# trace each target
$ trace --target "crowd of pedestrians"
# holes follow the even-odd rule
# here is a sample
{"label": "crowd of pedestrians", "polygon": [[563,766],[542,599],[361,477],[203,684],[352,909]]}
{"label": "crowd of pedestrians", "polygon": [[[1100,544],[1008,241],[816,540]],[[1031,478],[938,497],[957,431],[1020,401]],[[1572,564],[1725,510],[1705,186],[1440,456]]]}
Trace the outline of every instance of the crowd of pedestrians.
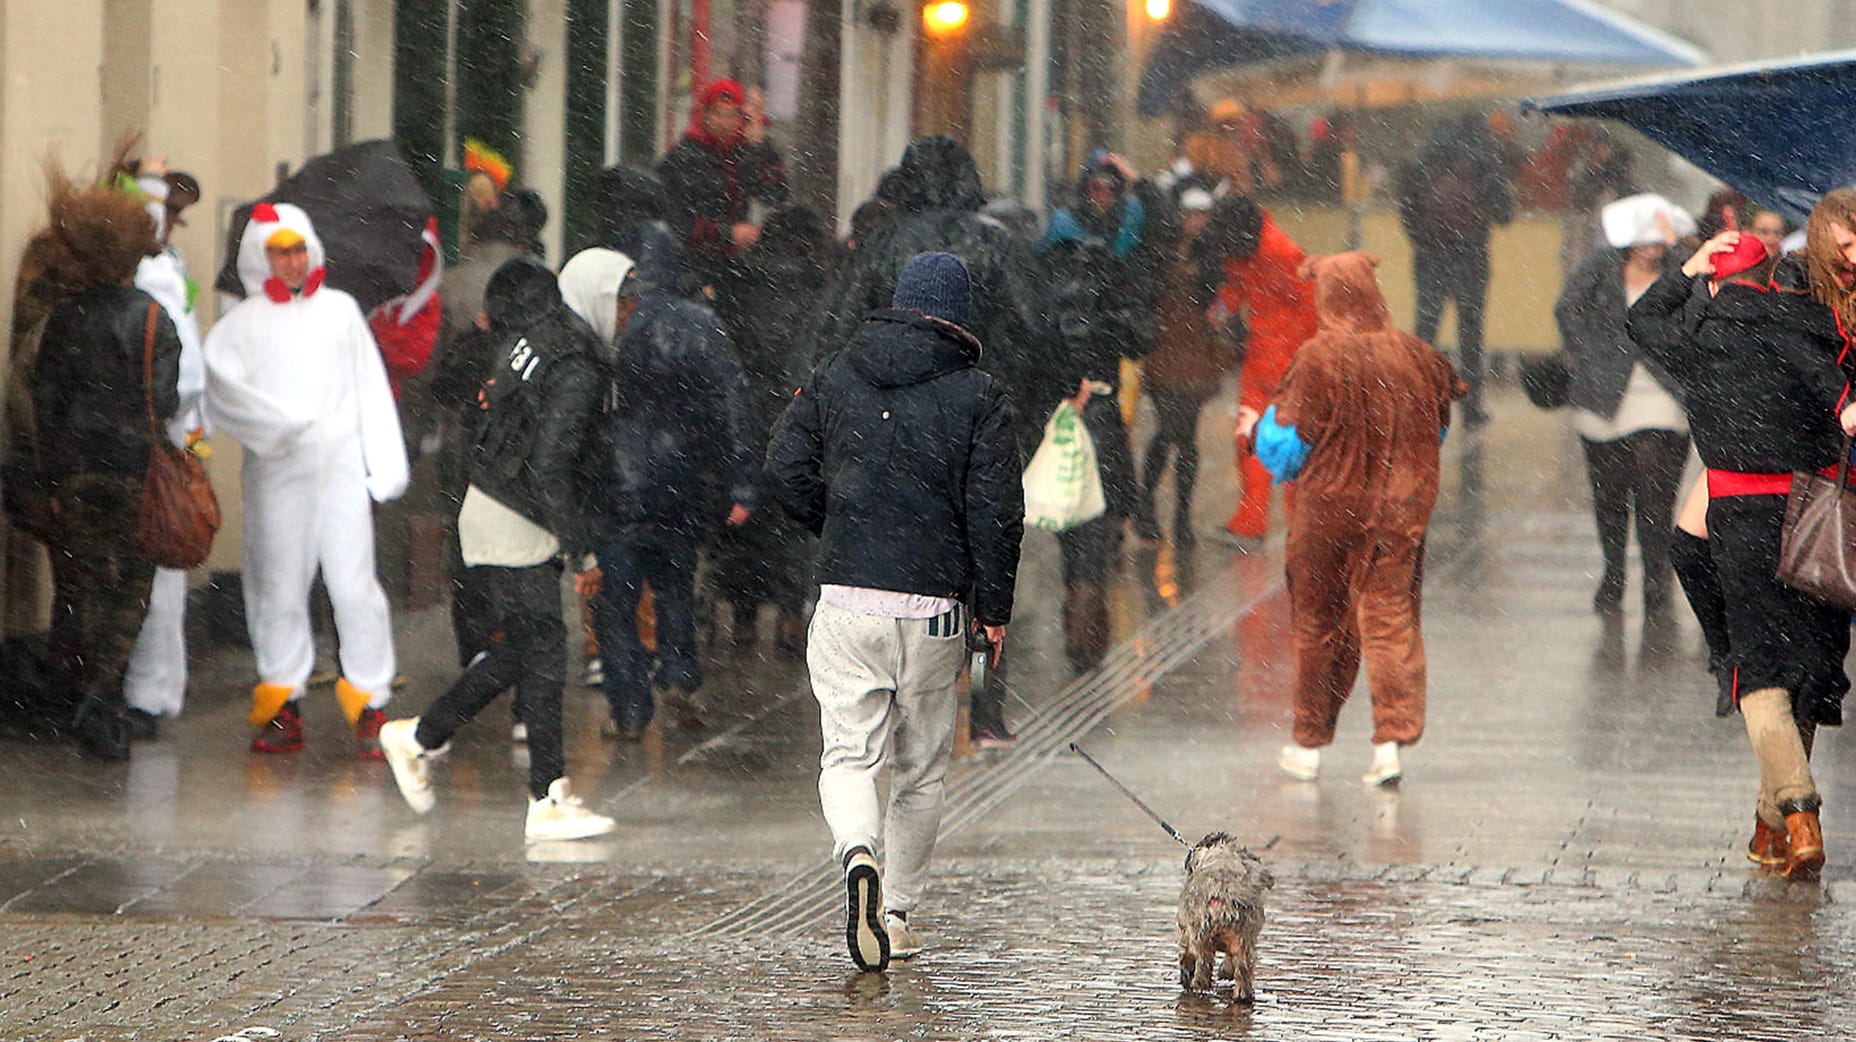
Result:
{"label": "crowd of pedestrians", "polygon": [[[698,93],[689,128],[653,171],[618,166],[601,176],[600,244],[550,268],[538,239],[547,208],[492,156],[475,151],[460,261],[440,277],[434,231],[410,293],[370,311],[332,284],[316,221],[289,202],[257,203],[237,236],[235,267],[244,292],[201,341],[167,230],[200,187],[150,160],[92,187],[53,178],[50,225],[33,241],[16,310],[9,423],[8,514],[50,546],[56,594],[51,662],[69,695],[52,712],[88,755],[119,760],[179,707],[187,656],[178,639],[185,573],[156,569],[136,536],[149,437],[192,448],[214,432],[242,446],[243,607],[255,657],[251,751],[284,756],[306,748],[301,701],[314,686],[313,586],[321,579],[339,643],[334,693],[361,757],[384,760],[416,813],[436,806],[433,768],[458,732],[507,690],[529,761],[527,840],[579,840],[617,827],[572,791],[561,719],[569,634],[562,583],[579,595],[587,683],[604,690],[607,740],[637,741],[661,714],[691,732],[714,725],[698,636],[706,605],[741,649],[758,645],[764,608],[775,653],[804,658],[824,726],[819,793],[845,880],[851,957],[868,970],[920,950],[916,912],[934,847],[968,649],[983,648],[991,668],[969,694],[971,741],[1006,746],[1007,629],[1025,519],[1024,467],[1063,415],[1088,437],[1101,508],[1059,530],[1064,653],[1079,673],[1100,664],[1112,644],[1107,589],[1127,537],[1190,545],[1203,405],[1236,376],[1239,500],[1223,534],[1249,546],[1269,533],[1273,487],[1294,481],[1286,548],[1295,642],[1294,740],[1278,757],[1284,773],[1312,781],[1362,664],[1374,704],[1369,784],[1391,784],[1423,731],[1426,673],[1419,604],[1427,530],[1449,429],[1484,424],[1481,336],[1492,228],[1512,219],[1518,164],[1482,117],[1448,120],[1397,178],[1398,209],[1415,253],[1417,335],[1394,330],[1370,253],[1309,258],[1269,210],[1292,153],[1266,119],[1230,110],[1163,175],[1144,176],[1119,154],[1093,151],[1047,222],[1019,201],[988,195],[966,146],[938,135],[913,141],[836,242],[824,217],[791,203],[758,92],[721,80]],[[1782,224],[1727,202],[1716,234],[1685,245],[1680,210],[1642,197],[1611,203],[1601,223],[1607,242],[1569,278],[1559,306],[1573,425],[1585,449],[1605,566],[1594,607],[1621,611],[1632,513],[1644,557],[1646,611],[1667,621],[1678,578],[1706,633],[1726,712],[1741,711],[1762,773],[1751,857],[1799,876],[1824,861],[1808,758],[1816,726],[1839,723],[1849,619],[1772,578],[1790,473],[1826,468],[1856,420],[1848,401],[1849,286],[1856,278],[1856,195],[1826,196],[1798,254],[1779,259]],[[375,556],[376,511],[417,481],[408,446],[435,454],[430,480],[446,510],[450,607],[460,676],[417,714],[388,719],[397,673],[391,619]],[[1353,127],[1336,118],[1294,159],[1304,186],[1353,145]],[[1138,462],[1122,391],[1138,362],[1157,430]],[[1703,519],[1674,517],[1691,432],[1706,469]],[[1458,313],[1457,365],[1430,346],[1446,301]],[[1170,472],[1174,497],[1165,527],[1157,492]]]}

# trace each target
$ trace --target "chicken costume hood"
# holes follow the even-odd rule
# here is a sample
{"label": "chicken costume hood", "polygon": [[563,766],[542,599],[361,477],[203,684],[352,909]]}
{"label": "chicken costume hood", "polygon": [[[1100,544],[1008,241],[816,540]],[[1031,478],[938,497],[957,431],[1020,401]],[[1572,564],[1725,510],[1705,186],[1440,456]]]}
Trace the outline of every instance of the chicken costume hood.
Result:
{"label": "chicken costume hood", "polygon": [[266,247],[274,236],[299,239],[308,247],[309,274],[300,292],[303,297],[315,295],[326,279],[326,254],[308,214],[299,207],[288,203],[261,203],[254,207],[240,242],[237,270],[247,297],[264,297],[276,303],[285,303],[294,293],[279,279],[272,275]]}

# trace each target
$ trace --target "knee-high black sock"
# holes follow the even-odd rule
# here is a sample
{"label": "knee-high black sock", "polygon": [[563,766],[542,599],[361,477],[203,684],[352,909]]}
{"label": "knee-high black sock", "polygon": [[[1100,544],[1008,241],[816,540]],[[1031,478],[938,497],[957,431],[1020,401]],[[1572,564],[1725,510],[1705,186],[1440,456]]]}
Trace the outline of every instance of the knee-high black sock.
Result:
{"label": "knee-high black sock", "polygon": [[1687,600],[1701,628],[1709,650],[1710,670],[1716,672],[1732,668],[1723,589],[1710,550],[1708,540],[1678,529],[1672,533],[1669,550],[1670,561]]}

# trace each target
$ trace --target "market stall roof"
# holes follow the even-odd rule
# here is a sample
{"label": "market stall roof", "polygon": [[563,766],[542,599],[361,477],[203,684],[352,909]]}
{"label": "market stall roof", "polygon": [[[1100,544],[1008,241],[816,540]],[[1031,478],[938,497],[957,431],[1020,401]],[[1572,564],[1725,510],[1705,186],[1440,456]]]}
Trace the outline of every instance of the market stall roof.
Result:
{"label": "market stall roof", "polygon": [[1856,118],[1856,50],[1815,54],[1787,61],[1750,63],[1683,75],[1645,78],[1585,88],[1550,97],[1528,100],[1523,106],[1558,115],[1612,118],[1627,124],[1751,198],[1802,224],[1818,197],[1832,188],[1856,183],[1856,137],[1846,130]]}
{"label": "market stall roof", "polygon": [[1139,100],[1142,115],[1162,115],[1179,92],[1199,73],[1236,66],[1254,66],[1326,52],[1356,53],[1396,57],[1604,65],[1694,65],[1703,60],[1703,53],[1686,43],[1587,0],[1437,0],[1186,0],[1161,32],[1144,71]]}

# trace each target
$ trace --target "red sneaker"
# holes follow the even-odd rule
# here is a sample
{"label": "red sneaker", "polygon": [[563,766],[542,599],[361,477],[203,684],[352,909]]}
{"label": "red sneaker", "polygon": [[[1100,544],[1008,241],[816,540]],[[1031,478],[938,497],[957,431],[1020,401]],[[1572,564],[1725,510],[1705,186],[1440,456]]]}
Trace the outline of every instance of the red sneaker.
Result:
{"label": "red sneaker", "polygon": [[358,755],[361,759],[385,762],[386,757],[380,746],[379,735],[381,727],[386,723],[388,718],[382,710],[371,708],[364,708],[356,720],[355,733],[360,745]]}
{"label": "red sneaker", "polygon": [[275,754],[292,754],[302,751],[305,747],[301,718],[293,703],[286,703],[255,737],[250,747],[252,752]]}

